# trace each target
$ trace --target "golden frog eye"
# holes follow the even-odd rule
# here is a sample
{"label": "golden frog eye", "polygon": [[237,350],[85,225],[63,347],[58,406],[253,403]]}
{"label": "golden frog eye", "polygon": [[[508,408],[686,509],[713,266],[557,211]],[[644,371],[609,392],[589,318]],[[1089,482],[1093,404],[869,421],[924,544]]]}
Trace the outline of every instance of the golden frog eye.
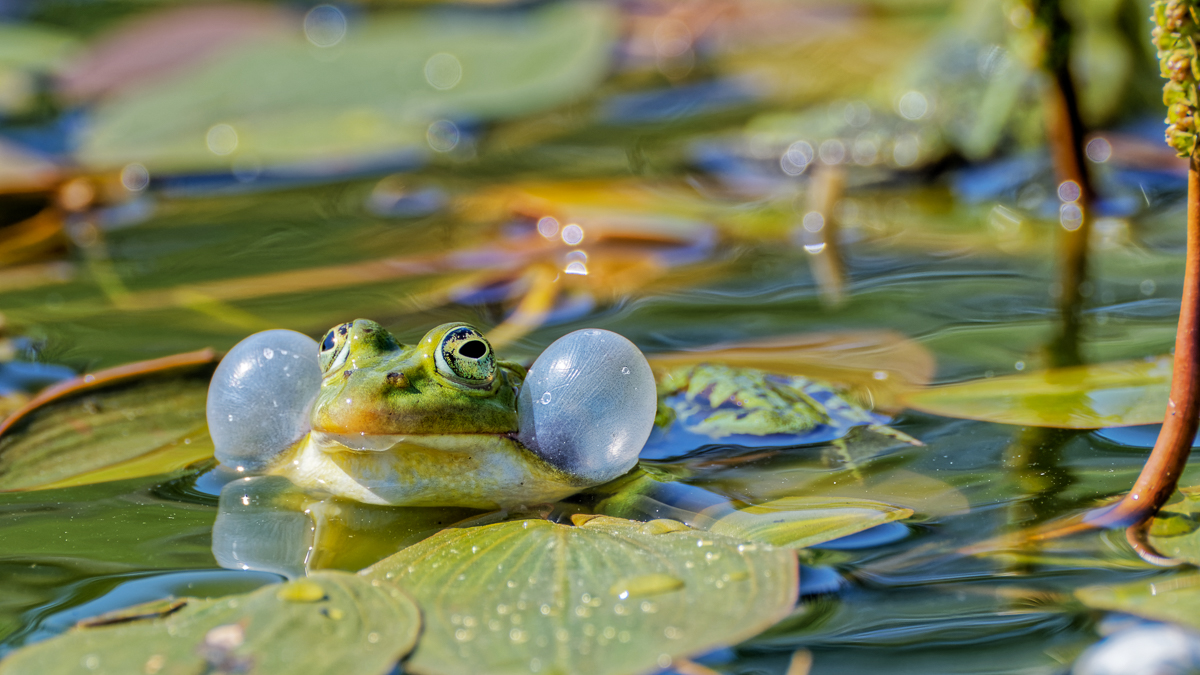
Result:
{"label": "golden frog eye", "polygon": [[335,371],[345,364],[349,353],[348,346],[351,323],[345,323],[331,329],[324,337],[320,343],[319,362],[323,376]]}
{"label": "golden frog eye", "polygon": [[491,384],[495,371],[495,360],[490,345],[479,331],[469,326],[461,326],[449,330],[443,337],[436,352],[435,359],[438,371],[444,376],[453,381],[475,386]]}

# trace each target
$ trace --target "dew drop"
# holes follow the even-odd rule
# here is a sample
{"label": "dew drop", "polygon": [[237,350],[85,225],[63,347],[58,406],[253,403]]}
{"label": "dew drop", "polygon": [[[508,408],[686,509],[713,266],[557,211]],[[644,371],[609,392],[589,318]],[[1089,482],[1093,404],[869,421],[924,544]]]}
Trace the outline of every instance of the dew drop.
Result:
{"label": "dew drop", "polygon": [[552,396],[551,392],[547,391],[540,397],[540,402],[543,404],[548,404],[551,402]]}

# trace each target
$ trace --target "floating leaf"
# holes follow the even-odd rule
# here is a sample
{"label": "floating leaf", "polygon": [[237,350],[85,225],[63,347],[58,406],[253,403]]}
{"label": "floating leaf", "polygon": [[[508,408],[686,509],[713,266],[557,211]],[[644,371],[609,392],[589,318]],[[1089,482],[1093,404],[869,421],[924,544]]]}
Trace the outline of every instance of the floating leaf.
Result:
{"label": "floating leaf", "polygon": [[671,528],[601,516],[577,516],[577,528],[535,519],[444,531],[363,571],[368,577],[390,579],[415,596],[425,612],[426,633],[405,670],[423,675],[548,672],[607,675],[645,673],[669,666],[672,659],[748,639],[780,619],[793,607],[797,590],[797,563],[793,552],[760,544],[745,545],[723,536],[691,530],[673,521]]}
{"label": "floating leaf", "polygon": [[1148,534],[1149,543],[1160,553],[1175,558],[1180,558],[1195,565],[1200,564],[1200,488],[1183,488],[1181,492],[1182,499],[1176,499],[1164,506],[1155,516],[1151,523]]}
{"label": "floating leaf", "polygon": [[1200,630],[1200,572],[1191,572],[1175,576],[1119,585],[1101,585],[1085,587],[1076,590],[1075,595],[1086,605],[1100,609],[1124,612],[1155,620],[1175,622]]}
{"label": "floating leaf", "polygon": [[55,385],[41,394],[0,424],[0,490],[44,489],[169,473],[211,456],[213,447],[207,436],[204,413],[209,378],[215,363],[215,355],[210,349],[116,367]]}
{"label": "floating leaf", "polygon": [[167,675],[223,672],[256,675],[303,672],[307,674],[380,675],[391,671],[396,661],[410,651],[420,631],[420,613],[413,601],[393,585],[340,572],[322,572],[301,580],[263,587],[249,594],[207,600],[191,598],[154,602],[103,615],[83,623],[61,636],[17,650],[0,663],[0,675],[67,673],[109,674],[152,673]]}
{"label": "floating leaf", "polygon": [[[566,103],[588,92],[606,71],[616,26],[611,8],[595,3],[564,3],[472,21],[449,14],[412,12],[355,24],[325,48],[315,47],[297,34],[233,49],[188,76],[121,94],[97,110],[95,126],[80,156],[90,166],[111,167],[138,160],[154,171],[228,169],[239,159],[252,165],[308,162],[426,151],[430,123],[444,118],[482,120],[516,116]],[[436,142],[446,151],[458,143],[458,128],[444,121],[447,138]]]}
{"label": "floating leaf", "polygon": [[816,545],[859,532],[886,523],[910,517],[913,513],[912,509],[893,506],[880,502],[865,499],[795,496],[776,500],[740,509],[717,520],[710,528],[712,532],[732,537],[798,549]]}
{"label": "floating leaf", "polygon": [[96,98],[136,86],[163,80],[235,46],[295,31],[299,18],[277,8],[266,5],[230,4],[167,7],[133,18],[91,43],[85,53],[72,60],[57,80],[58,92],[72,100]]}
{"label": "floating leaf", "polygon": [[914,409],[938,415],[1016,425],[1081,429],[1148,424],[1161,421],[1166,407],[1172,367],[1169,356],[1156,359],[1096,364],[979,380],[929,389],[908,395],[904,401]]}

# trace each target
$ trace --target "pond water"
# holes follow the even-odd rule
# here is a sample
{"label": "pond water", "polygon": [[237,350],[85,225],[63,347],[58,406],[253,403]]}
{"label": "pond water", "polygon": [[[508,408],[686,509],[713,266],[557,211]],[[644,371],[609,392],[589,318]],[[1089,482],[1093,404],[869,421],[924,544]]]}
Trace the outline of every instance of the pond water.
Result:
{"label": "pond water", "polygon": [[[1119,532],[1095,532],[1035,545],[968,548],[1020,529],[1091,508],[1129,489],[1154,439],[1154,426],[1090,430],[1011,425],[911,410],[881,382],[905,379],[903,390],[1021,375],[1058,365],[1049,347],[1060,325],[1058,264],[1063,200],[1045,146],[1012,138],[982,159],[927,142],[959,102],[946,90],[849,85],[826,80],[866,76],[854,67],[891,61],[951,78],[919,58],[963,17],[937,2],[863,3],[852,8],[749,6],[741,17],[715,13],[716,28],[658,5],[614,5],[588,25],[623,25],[571,38],[596,40],[602,61],[524,83],[525,99],[482,106],[468,96],[497,100],[489,89],[466,92],[456,108],[421,113],[417,139],[359,124],[349,136],[315,136],[308,154],[268,135],[269,126],[286,124],[302,140],[311,125],[400,104],[347,88],[330,114],[310,91],[256,105],[212,104],[233,123],[196,120],[209,148],[199,160],[169,140],[191,122],[177,119],[138,136],[146,111],[175,114],[193,99],[164,84],[116,84],[101,98],[50,88],[51,109],[9,110],[0,139],[55,163],[54,176],[36,189],[0,193],[23,223],[29,193],[62,202],[79,175],[95,187],[85,206],[47,211],[61,228],[59,244],[0,268],[0,302],[12,357],[0,370],[9,410],[44,385],[78,373],[210,347],[224,352],[251,332],[282,326],[318,337],[331,326],[360,317],[378,321],[407,343],[444,321],[467,321],[492,334],[500,355],[527,363],[556,338],[584,326],[616,330],[653,358],[756,340],[832,336],[821,380],[839,372],[889,426],[924,445],[818,430],[807,436],[653,439],[643,458],[650,469],[743,506],[798,495],[871,499],[914,510],[912,516],[801,551],[800,601],[791,615],[755,639],[697,659],[723,673],[797,673],[796,650],[808,650],[812,673],[1059,673],[1112,628],[1119,615],[1087,607],[1076,589],[1177,576],[1138,558]],[[204,461],[169,475],[0,494],[0,656],[62,632],[83,618],[167,596],[215,596],[246,592],[296,571],[295,559],[267,570],[223,569],[218,517],[234,512],[221,498],[229,477]],[[1100,189],[1078,348],[1084,363],[1153,359],[1172,349],[1183,272],[1185,178],[1169,160],[1143,158],[1158,144],[1157,108],[1111,113],[1089,166]],[[343,538],[316,552],[311,566],[356,570],[465,516],[435,513],[414,524],[371,508],[345,505]],[[301,11],[310,43],[295,48],[329,81],[322,39],[349,46],[372,26],[387,36],[386,11],[337,7],[333,29]],[[83,48],[96,43],[129,8],[73,23],[60,15],[70,3],[51,3],[4,28],[39,26]],[[470,67],[490,52],[451,32],[432,36],[463,51],[422,62],[430,91],[472,86]],[[503,10],[402,10],[439,26],[521,22],[533,15],[557,31],[554,4]],[[767,40],[793,39],[781,59],[803,68],[785,87],[764,86],[772,60],[747,46],[757,22],[784,21]],[[912,29],[822,73],[830,51],[901,27]],[[887,344],[882,355],[842,364],[856,342]],[[299,77],[260,54],[247,69],[277,67],[287,87]],[[82,78],[86,68],[65,55],[47,67]],[[183,83],[219,92],[218,70]],[[1180,485],[1200,485],[1200,468],[1192,467]],[[81,141],[71,125],[105,132]],[[1136,60],[1129,66],[1138,78],[1155,72]],[[686,489],[672,508],[689,509]]]}

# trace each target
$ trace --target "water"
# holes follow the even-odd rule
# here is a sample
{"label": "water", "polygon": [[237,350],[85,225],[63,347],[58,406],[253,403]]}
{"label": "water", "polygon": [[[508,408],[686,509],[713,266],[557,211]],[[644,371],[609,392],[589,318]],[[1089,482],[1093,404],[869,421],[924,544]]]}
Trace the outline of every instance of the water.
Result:
{"label": "water", "polygon": [[[0,272],[0,300],[14,359],[0,365],[0,392],[27,391],[78,372],[203,348],[226,350],[253,331],[281,327],[316,336],[344,321],[371,317],[409,343],[438,323],[467,320],[485,330],[524,324],[497,351],[527,363],[554,339],[579,328],[598,327],[622,333],[650,355],[789,334],[890,330],[915,341],[936,358],[935,384],[1041,370],[1058,321],[1056,255],[1058,200],[1046,153],[1036,149],[957,169],[933,161],[910,172],[893,161],[847,166],[859,146],[842,146],[847,188],[837,196],[839,274],[811,216],[823,139],[806,130],[807,155],[795,134],[778,143],[766,132],[793,110],[850,110],[845,125],[893,114],[835,90],[816,89],[786,106],[761,89],[762,80],[696,70],[689,80],[671,79],[687,53],[701,66],[734,62],[715,42],[656,61],[632,44],[588,102],[489,121],[434,121],[417,151],[294,166],[175,172],[154,170],[135,198],[86,210],[65,220],[66,247]],[[1019,528],[1083,510],[1131,486],[1153,437],[1153,429],[1090,432],[1028,429],[899,410],[888,415],[890,426],[925,443],[838,447],[829,428],[800,442],[721,441],[646,454],[649,465],[729,499],[752,503],[798,494],[868,498],[914,509],[914,516],[802,553],[802,600],[791,616],[759,638],[703,659],[721,671],[783,673],[796,649],[810,651],[814,673],[1057,673],[1100,638],[1097,614],[1072,598],[1076,587],[1146,579],[1163,572],[1141,561],[1114,533],[1093,533],[1031,549],[968,557],[959,550]],[[218,498],[230,477],[207,472],[0,496],[0,654],[61,631],[81,617],[164,595],[239,593],[313,565],[355,569],[471,514],[416,514],[350,505],[331,518],[349,547],[304,550],[276,572],[222,570],[214,553],[214,522],[225,509]],[[1142,358],[1171,350],[1183,265],[1181,177],[1169,169],[1125,162],[1116,145],[1112,159],[1091,163],[1104,192],[1085,304],[1081,352],[1087,362]],[[48,114],[0,122],[0,135],[46,149],[63,144],[71,114]],[[558,286],[534,321],[505,323],[546,279]],[[930,34],[933,9],[911,10],[912,42],[890,46],[906,54]],[[425,69],[449,91],[470,71],[443,58]],[[908,127],[879,128],[879,147],[907,153]],[[279,511],[279,530],[304,540],[310,527]],[[653,83],[638,83],[640,60],[650,58]],[[1200,465],[1192,464],[1180,484],[1200,485]],[[536,638],[513,628],[512,642]]]}

